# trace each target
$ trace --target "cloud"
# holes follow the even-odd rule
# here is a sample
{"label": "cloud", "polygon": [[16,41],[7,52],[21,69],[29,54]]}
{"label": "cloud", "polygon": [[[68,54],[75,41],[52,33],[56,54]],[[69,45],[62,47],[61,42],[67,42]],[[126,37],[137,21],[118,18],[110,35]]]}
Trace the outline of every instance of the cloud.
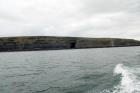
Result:
{"label": "cloud", "polygon": [[140,34],[140,26],[139,28],[140,22],[140,0],[11,0],[1,0],[0,3],[0,36],[22,36],[29,35],[60,36],[69,36],[96,37],[108,37],[129,38],[139,39]]}
{"label": "cloud", "polygon": [[85,10],[86,14],[100,13],[113,12],[121,12],[119,11],[123,12],[121,11],[126,12],[139,12],[140,8],[140,1],[138,0],[82,0],[84,3],[82,10],[83,9],[82,11]]}

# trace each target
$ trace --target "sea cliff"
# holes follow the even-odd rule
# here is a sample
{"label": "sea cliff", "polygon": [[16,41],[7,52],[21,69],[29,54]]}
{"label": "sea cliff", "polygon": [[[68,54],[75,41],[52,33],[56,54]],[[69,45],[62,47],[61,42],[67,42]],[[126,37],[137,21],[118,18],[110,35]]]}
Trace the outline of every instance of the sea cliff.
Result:
{"label": "sea cliff", "polygon": [[89,38],[73,37],[62,37],[46,36],[26,36],[22,37],[1,37],[0,40],[0,51],[27,51],[40,50],[44,50],[61,49],[72,49],[89,48],[95,48],[112,47],[118,47],[135,46],[140,46],[140,41],[135,40],[131,39],[127,39],[113,38]]}

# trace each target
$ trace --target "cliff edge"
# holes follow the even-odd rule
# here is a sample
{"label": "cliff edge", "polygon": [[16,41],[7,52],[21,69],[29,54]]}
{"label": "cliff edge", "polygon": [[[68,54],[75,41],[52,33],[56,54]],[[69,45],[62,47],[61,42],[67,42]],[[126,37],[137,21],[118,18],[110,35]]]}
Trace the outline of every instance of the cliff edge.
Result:
{"label": "cliff edge", "polygon": [[1,37],[0,40],[0,51],[25,51],[40,50],[44,50],[61,49],[72,49],[89,48],[95,48],[112,47],[118,47],[135,46],[140,46],[140,41],[135,40],[131,39],[127,39],[111,38],[89,38],[73,37],[62,37],[46,36],[27,36],[23,37]]}

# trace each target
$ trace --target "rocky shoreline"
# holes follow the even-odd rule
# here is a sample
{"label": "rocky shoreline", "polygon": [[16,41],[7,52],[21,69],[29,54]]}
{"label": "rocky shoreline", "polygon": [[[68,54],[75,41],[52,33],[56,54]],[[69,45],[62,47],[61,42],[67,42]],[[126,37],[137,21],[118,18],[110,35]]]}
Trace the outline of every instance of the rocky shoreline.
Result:
{"label": "rocky shoreline", "polygon": [[140,41],[131,39],[127,39],[113,38],[91,38],[73,37],[64,37],[46,36],[26,36],[22,37],[1,37],[0,40],[0,52],[9,51],[29,51],[40,50],[44,50],[67,49],[74,49],[91,48],[96,48],[113,47],[119,47],[136,46],[140,46]]}

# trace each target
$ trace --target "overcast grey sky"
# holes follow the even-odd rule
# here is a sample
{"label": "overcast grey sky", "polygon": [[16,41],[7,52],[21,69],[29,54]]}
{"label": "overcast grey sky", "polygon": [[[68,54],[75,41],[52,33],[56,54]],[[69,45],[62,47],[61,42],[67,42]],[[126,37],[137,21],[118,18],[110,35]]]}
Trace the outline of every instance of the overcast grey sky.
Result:
{"label": "overcast grey sky", "polygon": [[140,0],[0,0],[0,36],[10,36],[35,35],[56,36],[70,36],[91,37],[111,37],[116,38],[114,37],[123,38],[130,38],[139,39],[140,41]]}

